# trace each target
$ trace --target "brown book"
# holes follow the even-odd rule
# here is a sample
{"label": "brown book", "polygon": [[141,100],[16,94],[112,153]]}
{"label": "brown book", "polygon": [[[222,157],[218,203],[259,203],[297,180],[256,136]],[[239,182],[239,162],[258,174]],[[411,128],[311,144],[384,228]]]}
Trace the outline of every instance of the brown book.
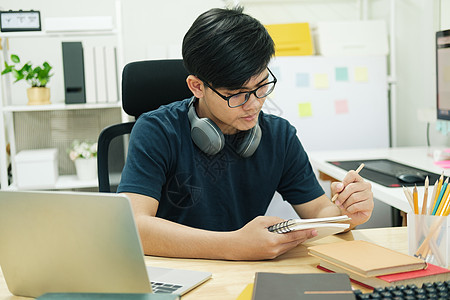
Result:
{"label": "brown book", "polygon": [[382,287],[414,284],[420,287],[424,283],[450,280],[450,270],[445,268],[428,263],[428,265],[426,269],[417,270],[405,272],[369,277],[362,276],[357,273],[355,273],[350,270],[323,260],[321,260],[319,265],[316,267],[327,272],[345,273],[349,275],[351,279],[357,283],[374,288],[377,287]]}
{"label": "brown book", "polygon": [[319,245],[308,247],[309,254],[337,265],[348,269],[360,275],[368,277],[423,269],[426,268],[426,262],[413,256],[407,255],[369,242],[357,240],[359,241],[348,241],[337,243]]}

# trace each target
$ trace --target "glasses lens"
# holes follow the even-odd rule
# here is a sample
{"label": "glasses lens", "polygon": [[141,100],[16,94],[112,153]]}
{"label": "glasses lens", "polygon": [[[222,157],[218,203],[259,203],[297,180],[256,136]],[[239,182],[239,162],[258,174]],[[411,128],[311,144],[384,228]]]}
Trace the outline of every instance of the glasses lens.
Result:
{"label": "glasses lens", "polygon": [[236,107],[241,105],[246,102],[247,99],[246,98],[247,93],[240,93],[231,97],[228,102],[230,107]]}
{"label": "glasses lens", "polygon": [[267,96],[274,90],[275,84],[274,82],[270,82],[258,88],[255,92],[256,96],[259,98],[263,98]]}

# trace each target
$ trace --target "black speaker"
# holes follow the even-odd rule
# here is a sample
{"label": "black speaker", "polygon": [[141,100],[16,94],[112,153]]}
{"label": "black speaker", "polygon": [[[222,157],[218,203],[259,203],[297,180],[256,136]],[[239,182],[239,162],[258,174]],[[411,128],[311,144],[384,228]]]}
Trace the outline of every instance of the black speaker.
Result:
{"label": "black speaker", "polygon": [[63,69],[64,73],[65,99],[65,103],[69,104],[86,103],[85,86],[84,66],[83,49],[81,42],[62,42]]}

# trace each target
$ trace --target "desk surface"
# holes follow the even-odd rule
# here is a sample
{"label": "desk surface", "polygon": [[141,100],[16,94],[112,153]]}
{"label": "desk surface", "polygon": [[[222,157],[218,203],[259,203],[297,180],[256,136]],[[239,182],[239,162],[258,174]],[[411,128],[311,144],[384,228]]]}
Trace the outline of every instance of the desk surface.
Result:
{"label": "desk surface", "polygon": [[[366,149],[338,151],[325,151],[309,152],[309,157],[314,169],[318,170],[330,176],[339,180],[343,179],[348,172],[327,162],[328,161],[353,160],[388,159],[407,165],[435,173],[440,174],[444,172],[445,177],[450,175],[450,169],[444,169],[435,165],[432,158],[429,154],[430,150],[425,147],[407,147],[403,148]],[[402,188],[398,188],[386,187],[371,181],[372,186],[372,190],[375,198],[405,212],[410,212],[410,207],[404,195]],[[423,195],[424,187],[418,187],[419,195]],[[430,186],[434,186],[434,182],[430,182]]]}
{"label": "desk surface", "polygon": [[[212,272],[212,278],[187,294],[181,298],[186,300],[193,299],[236,299],[247,284],[253,282],[255,272],[305,273],[318,273],[323,272],[316,268],[319,259],[307,255],[307,248],[301,245],[274,260],[260,261],[228,261],[193,259],[177,259],[145,256],[146,264],[158,267],[163,267],[182,268],[196,270],[200,270]],[[407,227],[394,227],[392,228],[382,228],[354,230],[350,232],[329,237],[310,243],[309,245],[325,244],[347,240],[366,240],[407,254],[408,243],[407,240]],[[2,274],[0,272],[0,300],[5,300],[28,299],[30,298],[15,297],[10,294],[7,288]],[[366,291],[368,291],[357,284],[353,287]]]}

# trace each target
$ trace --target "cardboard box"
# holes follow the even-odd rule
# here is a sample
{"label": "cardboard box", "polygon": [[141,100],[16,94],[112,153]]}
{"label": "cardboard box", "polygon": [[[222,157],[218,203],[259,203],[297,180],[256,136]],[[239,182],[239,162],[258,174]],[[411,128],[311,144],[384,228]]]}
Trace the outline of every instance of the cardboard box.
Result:
{"label": "cardboard box", "polygon": [[55,185],[58,178],[58,150],[54,147],[49,149],[27,150],[20,151],[15,158],[17,173],[17,179],[16,181],[18,188],[25,189],[35,189],[53,188]]}

